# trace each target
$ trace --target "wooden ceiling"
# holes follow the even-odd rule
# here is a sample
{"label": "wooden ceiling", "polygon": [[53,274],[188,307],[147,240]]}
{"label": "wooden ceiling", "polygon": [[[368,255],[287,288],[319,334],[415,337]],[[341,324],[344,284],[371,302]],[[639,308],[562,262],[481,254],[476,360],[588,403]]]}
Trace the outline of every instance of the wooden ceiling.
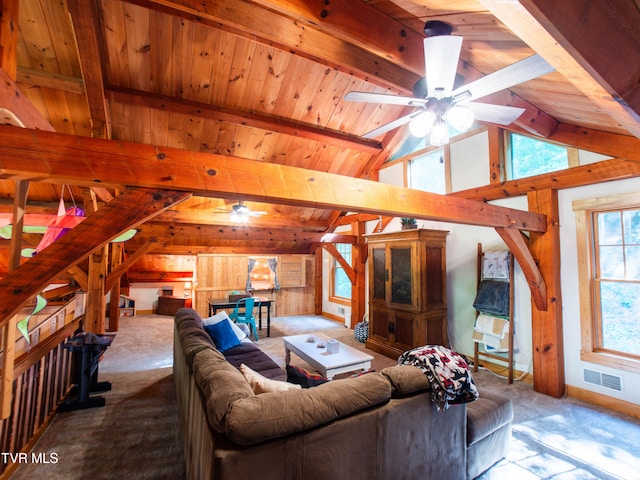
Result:
{"label": "wooden ceiling", "polygon": [[[466,83],[539,52],[557,71],[483,98],[483,102],[524,107],[526,111],[510,129],[595,150],[622,139],[634,144],[640,136],[640,56],[640,13],[636,2],[571,0],[507,2],[496,0],[241,0],[20,0],[16,50],[4,49],[3,60],[7,88],[14,82],[24,101],[5,107],[21,120],[29,114],[28,104],[43,118],[25,124],[62,133],[256,160],[251,167],[258,176],[260,165],[275,164],[376,180],[378,169],[407,135],[403,128],[371,141],[361,135],[406,113],[404,107],[346,102],[342,97],[351,90],[408,95],[424,70],[422,43],[424,22],[436,19],[449,22],[464,39],[458,71]],[[130,254],[151,237],[158,241],[155,253],[311,253],[323,235],[345,221],[346,209],[291,202],[259,203],[231,190],[213,195],[199,193],[147,222],[125,247]],[[55,213],[62,192],[67,205],[82,204],[87,188],[79,184],[65,190],[59,174],[30,179],[26,213]],[[268,214],[251,220],[248,226],[233,225],[225,211],[246,198],[246,206]],[[16,194],[15,178],[0,181],[0,208],[7,213]],[[148,185],[152,170],[131,171],[124,186]],[[98,197],[106,201],[114,191],[104,190]],[[189,170],[190,164],[174,164],[175,169]]]}

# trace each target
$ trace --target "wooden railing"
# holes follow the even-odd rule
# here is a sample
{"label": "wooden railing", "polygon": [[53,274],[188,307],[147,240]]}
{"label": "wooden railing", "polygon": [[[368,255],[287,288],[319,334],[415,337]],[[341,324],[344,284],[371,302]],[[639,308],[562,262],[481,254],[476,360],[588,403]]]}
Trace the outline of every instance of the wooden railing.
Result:
{"label": "wooden railing", "polygon": [[[28,452],[53,418],[57,408],[72,387],[72,354],[62,346],[79,327],[83,317],[74,318],[72,313],[71,319],[67,320],[52,333],[44,338],[40,337],[39,342],[17,357],[14,364],[11,409],[9,417],[0,421],[0,452],[15,454]],[[9,478],[19,463],[7,456],[0,464],[0,479]],[[59,309],[51,317],[59,315]]]}

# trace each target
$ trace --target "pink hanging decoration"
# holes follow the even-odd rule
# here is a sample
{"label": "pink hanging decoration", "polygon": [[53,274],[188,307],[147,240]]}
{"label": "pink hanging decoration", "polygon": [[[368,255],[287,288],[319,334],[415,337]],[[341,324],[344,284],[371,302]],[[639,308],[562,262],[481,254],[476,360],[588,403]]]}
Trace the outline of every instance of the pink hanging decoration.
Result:
{"label": "pink hanging decoration", "polygon": [[60,200],[57,218],[55,222],[50,226],[48,228],[42,239],[36,248],[36,255],[62,235],[79,223],[79,217],[84,218],[85,214],[83,209],[75,206],[65,210],[65,206],[62,197]]}

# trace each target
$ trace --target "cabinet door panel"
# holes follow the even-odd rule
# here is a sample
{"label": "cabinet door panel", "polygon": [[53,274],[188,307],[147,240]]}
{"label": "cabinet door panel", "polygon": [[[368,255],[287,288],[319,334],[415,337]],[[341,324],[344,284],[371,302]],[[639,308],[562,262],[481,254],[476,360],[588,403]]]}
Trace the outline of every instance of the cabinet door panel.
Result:
{"label": "cabinet door panel", "polygon": [[409,246],[405,248],[390,248],[391,274],[391,302],[406,305],[413,305],[412,284],[412,248]]}
{"label": "cabinet door panel", "polygon": [[443,272],[445,267],[442,263],[442,247],[427,247],[426,250],[426,306],[428,310],[441,309],[446,303],[445,285],[443,283]]}
{"label": "cabinet door panel", "polygon": [[384,309],[372,308],[370,312],[370,321],[369,325],[370,331],[370,335],[377,338],[385,340],[385,341],[389,339],[389,327],[390,315],[388,311]]}
{"label": "cabinet door panel", "polygon": [[400,347],[406,350],[413,348],[414,344],[414,333],[415,315],[409,312],[395,311],[394,314],[395,334],[394,338],[396,346]]}
{"label": "cabinet door panel", "polygon": [[373,263],[372,286],[372,298],[384,301],[386,300],[386,278],[387,274],[386,265],[386,255],[385,248],[376,248],[372,250]]}

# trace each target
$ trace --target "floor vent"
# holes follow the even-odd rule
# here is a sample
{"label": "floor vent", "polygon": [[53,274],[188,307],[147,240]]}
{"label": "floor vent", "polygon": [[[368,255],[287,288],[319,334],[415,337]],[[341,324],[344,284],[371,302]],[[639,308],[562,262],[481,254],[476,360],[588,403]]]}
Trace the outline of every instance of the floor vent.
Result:
{"label": "floor vent", "polygon": [[618,391],[622,391],[622,377],[588,369],[583,369],[583,378],[586,383],[597,385],[606,388]]}

